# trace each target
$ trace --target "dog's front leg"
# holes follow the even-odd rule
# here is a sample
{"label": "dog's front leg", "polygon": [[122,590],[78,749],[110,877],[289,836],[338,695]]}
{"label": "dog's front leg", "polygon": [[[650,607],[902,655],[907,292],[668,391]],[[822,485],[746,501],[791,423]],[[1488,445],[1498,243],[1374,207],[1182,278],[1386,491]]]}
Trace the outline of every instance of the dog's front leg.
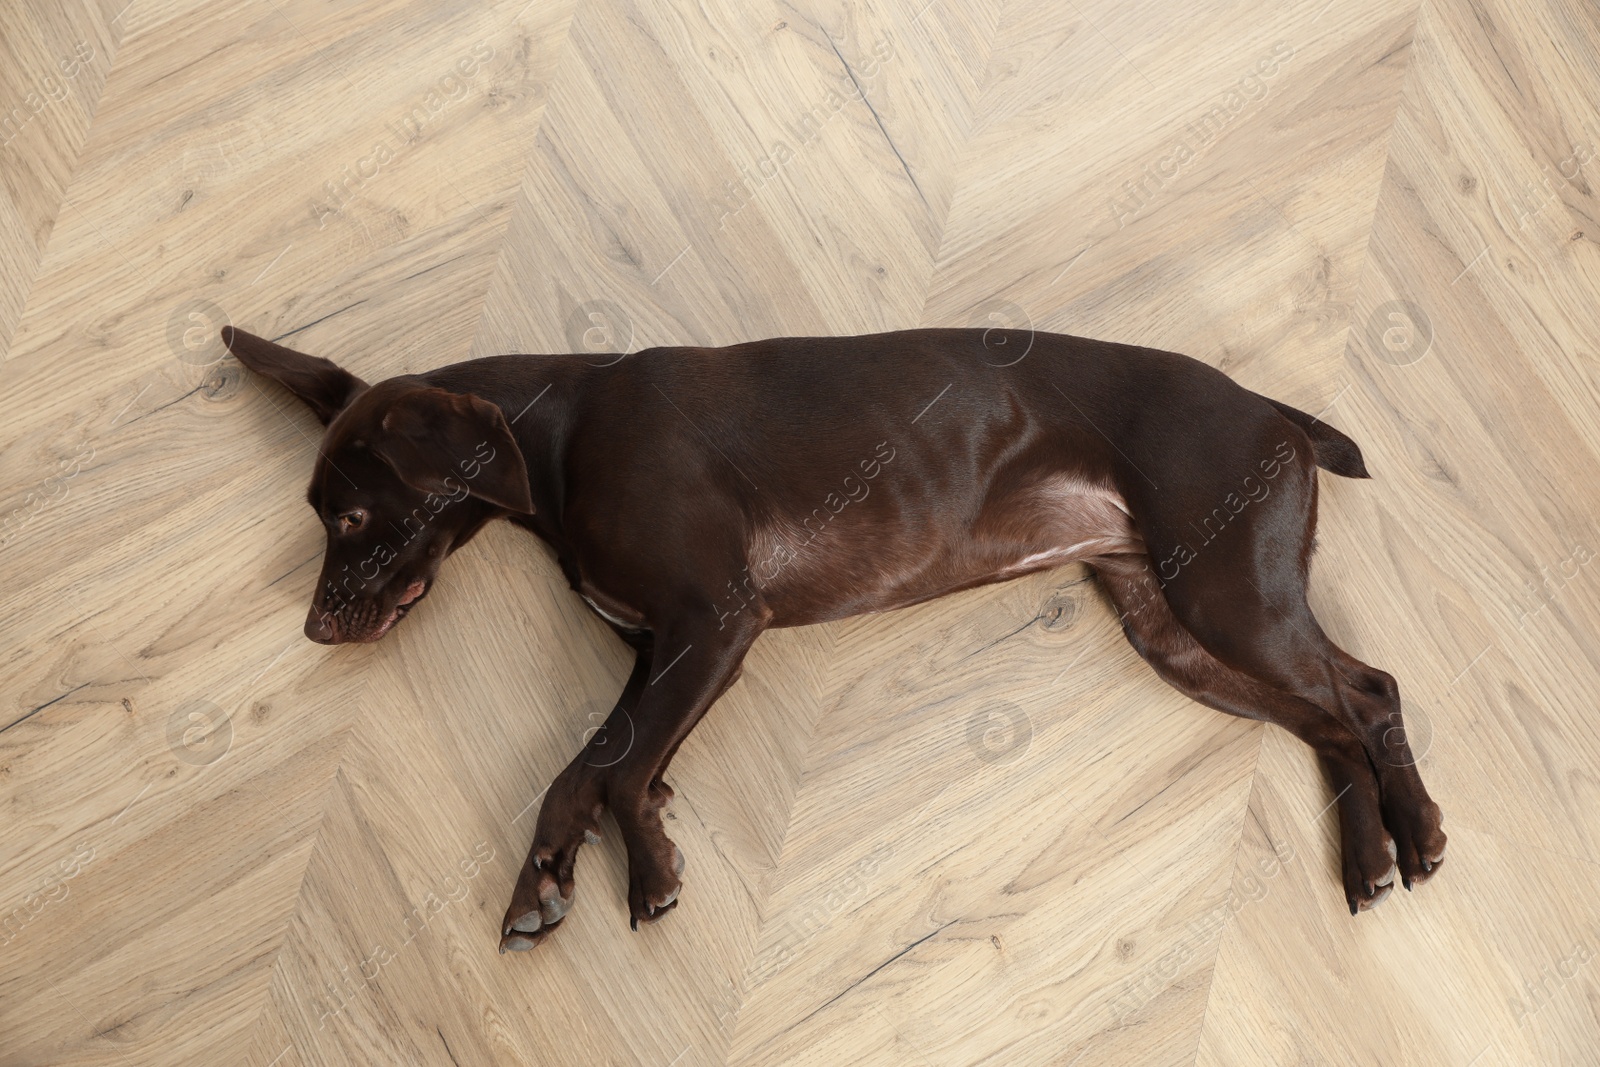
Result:
{"label": "dog's front leg", "polygon": [[683,617],[656,628],[652,668],[633,717],[633,743],[612,769],[607,784],[608,802],[627,848],[629,863],[629,907],[631,924],[656,921],[677,904],[684,855],[665,833],[660,812],[672,794],[661,780],[674,753],[710,706],[738,679],[745,654],[766,623],[767,611],[753,604],[735,620],[695,615]]}
{"label": "dog's front leg", "polygon": [[599,820],[605,803],[608,773],[621,761],[617,753],[631,747],[633,712],[649,679],[652,656],[649,641],[638,643],[636,662],[615,707],[603,725],[586,742],[582,750],[551,784],[540,808],[533,841],[514,890],[502,927],[501,951],[531,949],[563,919],[574,899],[574,862],[581,845],[598,840]]}
{"label": "dog's front leg", "polygon": [[534,840],[503,923],[502,951],[532,949],[565,915],[573,899],[573,863],[579,847],[597,833],[601,808],[611,807],[629,856],[629,907],[631,924],[655,921],[676,905],[685,858],[663,829],[660,812],[673,794],[661,779],[680,744],[715,700],[738,678],[745,653],[765,626],[767,613],[753,604],[735,620],[691,614],[657,627],[649,647],[643,648],[617,705],[602,728],[553,783],[542,805]]}

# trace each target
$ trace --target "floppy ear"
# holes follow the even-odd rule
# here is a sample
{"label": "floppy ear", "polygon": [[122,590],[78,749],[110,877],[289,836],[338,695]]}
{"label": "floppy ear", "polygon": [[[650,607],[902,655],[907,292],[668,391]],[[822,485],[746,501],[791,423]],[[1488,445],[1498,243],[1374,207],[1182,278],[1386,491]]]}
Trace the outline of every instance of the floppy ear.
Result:
{"label": "floppy ear", "polygon": [[406,393],[390,405],[382,419],[381,430],[370,446],[412,488],[439,495],[458,496],[463,486],[472,495],[510,511],[529,514],[534,511],[525,461],[499,406],[479,397],[426,386]]}
{"label": "floppy ear", "polygon": [[279,382],[305,402],[325,426],[358,393],[366,389],[367,384],[328,360],[303,354],[229,326],[224,326],[221,331],[222,342],[249,369]]}

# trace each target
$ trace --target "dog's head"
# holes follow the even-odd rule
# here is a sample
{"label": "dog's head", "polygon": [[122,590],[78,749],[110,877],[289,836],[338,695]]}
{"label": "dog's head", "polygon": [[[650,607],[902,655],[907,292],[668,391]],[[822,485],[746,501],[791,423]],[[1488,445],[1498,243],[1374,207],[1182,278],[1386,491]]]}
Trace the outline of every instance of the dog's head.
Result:
{"label": "dog's head", "polygon": [[371,386],[327,360],[303,354],[226,326],[221,340],[245,366],[282,384],[308,405],[326,427],[307,497],[328,535],[322,571],[305,626],[306,636],[319,643],[368,642],[381,638],[428,592],[444,558],[471,538],[490,518],[533,511],[525,462],[500,408],[480,397],[441,390],[414,376],[395,377]]}

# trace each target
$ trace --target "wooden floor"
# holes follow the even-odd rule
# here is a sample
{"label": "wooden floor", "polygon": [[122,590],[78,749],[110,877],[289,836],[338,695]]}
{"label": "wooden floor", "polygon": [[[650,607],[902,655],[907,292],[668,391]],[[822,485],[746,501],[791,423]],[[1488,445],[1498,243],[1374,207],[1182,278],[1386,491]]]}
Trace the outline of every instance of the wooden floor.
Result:
{"label": "wooden floor", "polygon": [[[1148,1065],[1152,1064],[1600,1064],[1600,404],[1600,12],[1586,0],[1070,0],[718,0],[670,5],[629,0],[85,0],[19,0],[0,9],[0,404],[0,812],[0,1064]],[[630,662],[532,539],[502,523],[459,554],[426,606],[376,646],[321,648],[300,636],[322,537],[303,501],[318,427],[285,392],[244,375],[210,340],[224,321],[342,361],[368,379],[501,351],[603,351],[933,325],[1026,326],[1184,350],[1347,431],[1364,446],[1372,482],[1324,481],[1313,604],[1336,641],[1399,676],[1424,777],[1446,814],[1450,859],[1434,881],[1352,920],[1338,886],[1334,798],[1308,750],[1281,731],[1212,713],[1166,688],[1131,651],[1082,569],[1068,568],[892,614],[762,637],[743,677],[678,754],[670,829],[689,859],[682,906],[658,927],[627,930],[623,856],[614,833],[580,861],[578,905],[556,938],[530,955],[497,955],[497,926],[532,831],[534,802],[618,692]]]}

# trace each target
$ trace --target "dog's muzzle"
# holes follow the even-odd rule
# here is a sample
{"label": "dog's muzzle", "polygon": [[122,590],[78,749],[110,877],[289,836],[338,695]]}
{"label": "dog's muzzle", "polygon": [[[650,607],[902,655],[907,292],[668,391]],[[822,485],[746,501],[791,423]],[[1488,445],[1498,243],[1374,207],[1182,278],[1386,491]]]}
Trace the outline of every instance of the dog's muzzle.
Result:
{"label": "dog's muzzle", "polygon": [[304,628],[305,635],[311,640],[321,644],[364,643],[376,641],[385,635],[427,593],[430,582],[419,577],[410,583],[395,606],[384,613],[378,600],[366,600],[346,605],[341,611],[331,612],[314,603],[308,614]]}

